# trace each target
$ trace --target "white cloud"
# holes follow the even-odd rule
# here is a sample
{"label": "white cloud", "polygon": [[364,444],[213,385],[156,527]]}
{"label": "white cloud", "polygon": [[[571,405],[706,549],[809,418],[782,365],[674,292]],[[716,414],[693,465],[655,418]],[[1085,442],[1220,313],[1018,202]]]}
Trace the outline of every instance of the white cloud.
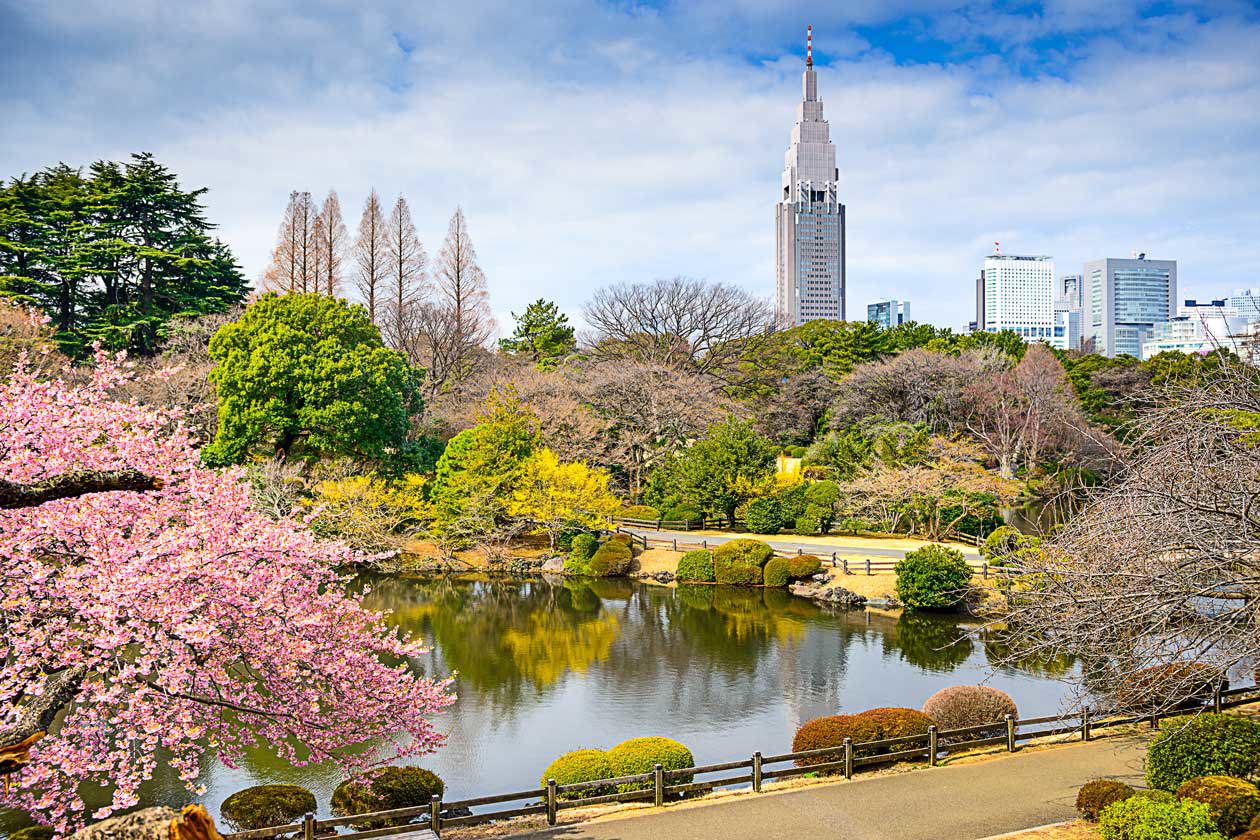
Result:
{"label": "white cloud", "polygon": [[[799,89],[799,58],[756,62],[728,51],[738,25],[770,18],[755,10],[719,24],[713,52],[677,46],[716,15],[694,6],[685,20],[598,7],[577,27],[575,0],[566,10],[531,19],[505,9],[502,21],[476,16],[423,22],[388,14],[303,16],[282,5],[260,11],[222,2],[159,38],[160,24],[176,18],[158,3],[115,18],[25,17],[23,25],[77,42],[98,25],[126,46],[125,55],[96,41],[64,55],[48,75],[62,83],[59,93],[33,79],[8,92],[0,171],[17,174],[61,159],[79,163],[147,148],[177,170],[187,185],[208,185],[210,213],[252,277],[263,269],[289,189],[338,190],[352,231],[368,188],[407,195],[427,249],[435,256],[453,206],[463,204],[500,317],[542,295],[573,312],[602,283],[680,274],[732,281],[768,296],[772,279],[772,206]],[[1260,32],[1254,24],[1232,19],[1177,29],[1149,45],[1114,37],[1077,45],[1069,77],[1025,76],[985,58],[954,65],[903,66],[843,35],[854,57],[821,69],[820,82],[838,153],[850,219],[850,315],[878,296],[909,297],[919,319],[961,327],[972,314],[973,279],[982,255],[999,239],[1005,250],[1054,254],[1061,273],[1076,270],[1085,258],[1142,251],[1178,259],[1188,295],[1255,283],[1260,183],[1260,65],[1250,49]],[[849,18],[878,23],[880,14],[859,8]]]}

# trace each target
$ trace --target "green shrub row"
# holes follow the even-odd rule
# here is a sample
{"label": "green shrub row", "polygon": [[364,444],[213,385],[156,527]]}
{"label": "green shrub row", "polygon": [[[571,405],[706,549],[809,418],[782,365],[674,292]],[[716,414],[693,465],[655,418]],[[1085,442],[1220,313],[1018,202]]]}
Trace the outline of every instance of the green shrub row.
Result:
{"label": "green shrub row", "polygon": [[[546,787],[548,779],[554,779],[560,787],[573,784],[651,773],[658,762],[667,771],[695,766],[694,756],[686,746],[674,740],[662,737],[643,737],[626,740],[607,751],[592,749],[582,749],[563,754],[549,764],[540,777],[540,787]],[[619,785],[615,792],[611,786],[598,786],[575,791],[559,792],[559,799],[577,800],[606,795],[616,792],[627,792],[651,788],[651,782],[636,782]],[[693,779],[690,775],[670,778],[668,784],[687,784]]]}
{"label": "green shrub row", "polygon": [[781,489],[770,495],[751,500],[744,509],[744,517],[747,530],[753,533],[772,535],[789,528],[798,534],[826,533],[836,513],[841,494],[839,484],[830,480],[797,483]]}
{"label": "green shrub row", "polygon": [[[441,778],[430,771],[417,767],[382,767],[365,772],[342,782],[334,789],[331,799],[332,812],[338,816],[352,816],[372,812],[427,805],[434,794],[441,795],[444,791],[444,784]],[[221,805],[220,814],[224,822],[236,832],[294,823],[316,809],[316,798],[312,792],[299,786],[288,784],[270,784],[251,787],[232,794]],[[364,829],[406,824],[409,820],[368,820],[353,823],[355,828]],[[35,835],[26,840],[43,840]]]}

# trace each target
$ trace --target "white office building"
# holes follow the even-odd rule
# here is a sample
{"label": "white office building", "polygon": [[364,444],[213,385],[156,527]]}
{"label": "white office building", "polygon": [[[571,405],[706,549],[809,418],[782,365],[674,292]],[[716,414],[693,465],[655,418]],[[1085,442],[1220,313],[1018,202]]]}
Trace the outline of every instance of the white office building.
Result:
{"label": "white office building", "polygon": [[1249,320],[1227,298],[1207,301],[1188,299],[1184,301],[1178,316],[1154,325],[1150,339],[1142,344],[1142,358],[1147,359],[1161,352],[1206,353],[1221,349],[1246,357],[1245,345]]}
{"label": "white office building", "polygon": [[1233,308],[1246,325],[1260,321],[1260,288],[1238,290],[1224,299],[1225,306]]}
{"label": "white office building", "polygon": [[1144,343],[1153,340],[1155,324],[1173,319],[1176,315],[1177,261],[1148,259],[1141,255],[1131,259],[1105,259],[1087,262],[1083,271],[1085,300],[1083,332],[1094,352],[1110,357],[1128,355],[1141,358]]}
{"label": "white office building", "polygon": [[885,328],[893,327],[911,320],[909,301],[900,301],[892,299],[887,299],[868,304],[867,309],[867,321]]}
{"label": "white office building", "polygon": [[1052,310],[1053,314],[1052,335],[1050,345],[1062,350],[1080,350],[1082,335],[1082,275],[1064,275],[1058,278]]}
{"label": "white office building", "polygon": [[978,284],[978,293],[982,292],[982,297],[978,300],[977,313],[984,321],[977,328],[986,332],[1012,331],[1028,341],[1040,341],[1051,342],[1054,336],[1055,265],[1052,257],[994,254],[985,257],[982,274],[982,282]]}
{"label": "white office building", "polygon": [[843,320],[845,315],[845,207],[840,202],[835,148],[829,137],[829,125],[823,117],[823,104],[818,95],[817,79],[812,60],[812,26],[807,33],[806,65],[803,74],[803,96],[786,154],[780,194],[776,209],[776,310],[781,321],[795,325],[817,319]]}

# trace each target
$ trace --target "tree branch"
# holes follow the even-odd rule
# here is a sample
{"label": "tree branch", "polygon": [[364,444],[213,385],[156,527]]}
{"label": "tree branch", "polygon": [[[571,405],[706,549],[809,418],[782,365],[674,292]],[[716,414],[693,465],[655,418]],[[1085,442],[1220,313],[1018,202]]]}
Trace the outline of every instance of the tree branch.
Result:
{"label": "tree branch", "polygon": [[86,672],[83,668],[69,668],[52,674],[47,677],[41,694],[31,696],[14,723],[0,730],[0,775],[15,772],[26,760],[26,754],[34,743],[43,737],[57,716],[76,696]]}
{"label": "tree branch", "polygon": [[93,493],[123,491],[143,492],[162,488],[162,480],[129,469],[120,471],[104,472],[78,471],[65,473],[33,484],[20,484],[0,479],[0,509],[12,509],[32,507],[54,500],[74,498]]}

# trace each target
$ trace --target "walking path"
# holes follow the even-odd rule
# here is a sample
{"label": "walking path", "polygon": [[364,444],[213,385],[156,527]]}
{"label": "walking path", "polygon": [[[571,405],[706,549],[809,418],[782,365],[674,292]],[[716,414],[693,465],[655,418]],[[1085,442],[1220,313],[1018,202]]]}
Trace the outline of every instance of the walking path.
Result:
{"label": "walking path", "polygon": [[1111,776],[1140,786],[1145,738],[1126,735],[1091,742],[1023,752],[983,761],[792,790],[681,805],[542,830],[517,837],[553,840],[761,840],[841,837],[847,840],[972,840],[1073,818],[1076,790],[1088,779]]}
{"label": "walking path", "polygon": [[[680,546],[697,547],[704,541],[711,547],[734,539],[751,537],[762,541],[779,550],[796,551],[799,547],[803,552],[822,555],[836,552],[840,555],[903,558],[910,548],[898,548],[877,545],[881,540],[858,537],[833,536],[821,537],[794,537],[776,538],[752,534],[735,534],[706,531],[677,531],[622,525],[619,530],[648,538],[656,548],[662,542],[677,539]],[[974,564],[979,564],[979,551],[975,547],[951,543],[953,547],[958,549]],[[916,542],[913,547],[920,547],[927,542]]]}

